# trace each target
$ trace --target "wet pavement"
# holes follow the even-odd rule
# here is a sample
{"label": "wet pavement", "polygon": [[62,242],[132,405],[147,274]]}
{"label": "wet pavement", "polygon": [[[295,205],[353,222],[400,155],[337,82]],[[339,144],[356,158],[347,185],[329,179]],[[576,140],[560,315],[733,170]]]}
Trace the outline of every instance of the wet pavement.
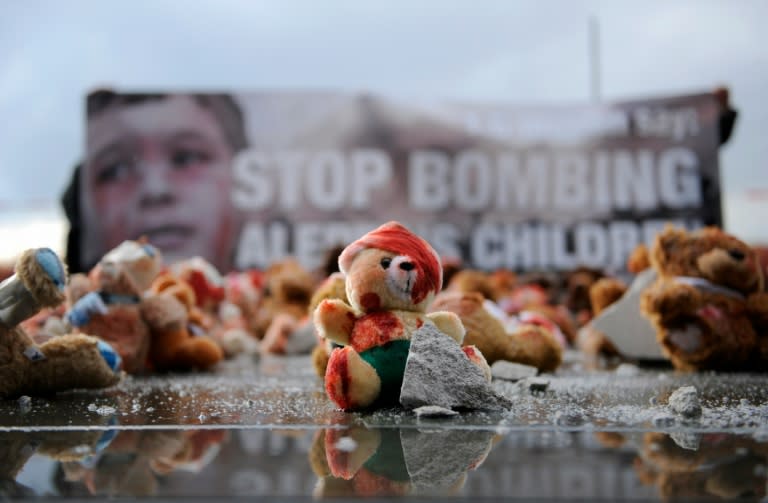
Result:
{"label": "wet pavement", "polygon": [[[55,398],[0,401],[0,438],[4,453],[0,455],[0,497],[89,499],[94,497],[149,496],[158,499],[213,499],[231,496],[253,498],[420,497],[614,501],[619,500],[765,500],[768,465],[768,376],[727,374],[679,374],[672,371],[623,365],[614,370],[586,371],[576,355],[569,355],[568,364],[555,375],[544,376],[549,382],[546,390],[532,392],[527,386],[498,380],[493,386],[516,403],[508,412],[472,412],[444,418],[422,418],[397,408],[365,413],[341,413],[327,400],[306,356],[225,363],[215,374],[128,378],[110,391],[63,393]],[[703,408],[700,417],[683,418],[666,404],[670,394],[680,386],[695,386]]]}

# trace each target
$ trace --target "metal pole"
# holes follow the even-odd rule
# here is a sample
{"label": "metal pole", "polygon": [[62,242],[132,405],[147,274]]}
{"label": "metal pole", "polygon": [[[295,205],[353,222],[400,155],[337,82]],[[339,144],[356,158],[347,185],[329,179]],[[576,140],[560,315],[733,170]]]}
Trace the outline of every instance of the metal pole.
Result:
{"label": "metal pole", "polygon": [[596,16],[590,16],[588,22],[588,41],[590,77],[590,89],[591,99],[593,103],[600,103],[602,99],[601,92],[601,81],[600,38],[599,23]]}

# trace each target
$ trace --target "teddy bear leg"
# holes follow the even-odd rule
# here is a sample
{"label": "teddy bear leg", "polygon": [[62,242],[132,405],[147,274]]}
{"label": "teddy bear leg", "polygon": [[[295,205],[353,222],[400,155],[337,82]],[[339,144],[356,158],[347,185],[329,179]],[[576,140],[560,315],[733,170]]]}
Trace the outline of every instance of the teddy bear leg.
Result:
{"label": "teddy bear leg", "polygon": [[118,382],[121,363],[120,357],[110,345],[93,337],[80,334],[71,334],[54,338],[39,346],[40,356],[37,360],[28,359],[25,363],[26,382],[20,392],[28,394],[45,394],[80,388],[101,388],[110,386]]}
{"label": "teddy bear leg", "polygon": [[[381,432],[363,427],[354,427],[344,430],[329,429],[325,434],[325,443],[326,461],[331,475],[335,477],[350,480],[377,451],[381,442]],[[355,443],[355,447],[351,452],[347,449],[339,449],[339,441],[343,438],[351,438]]]}
{"label": "teddy bear leg", "polygon": [[692,316],[681,316],[675,319],[664,321],[657,331],[657,339],[675,368],[679,370],[691,371],[706,368],[706,364],[710,351],[710,328],[703,321]]}
{"label": "teddy bear leg", "polygon": [[325,377],[325,386],[328,395],[335,404],[344,410],[350,410],[364,408],[370,405],[378,398],[381,388],[381,381],[375,369],[349,346],[335,349],[331,354],[327,367]]}
{"label": "teddy bear leg", "polygon": [[534,366],[543,372],[553,371],[559,366],[562,360],[562,348],[552,333],[542,327],[531,324],[524,324],[508,335],[504,360]]}
{"label": "teddy bear leg", "polygon": [[224,356],[221,347],[212,340],[206,337],[190,337],[178,348],[174,357],[175,364],[174,367],[181,369],[189,369],[193,368],[203,370],[207,370],[222,360]]}

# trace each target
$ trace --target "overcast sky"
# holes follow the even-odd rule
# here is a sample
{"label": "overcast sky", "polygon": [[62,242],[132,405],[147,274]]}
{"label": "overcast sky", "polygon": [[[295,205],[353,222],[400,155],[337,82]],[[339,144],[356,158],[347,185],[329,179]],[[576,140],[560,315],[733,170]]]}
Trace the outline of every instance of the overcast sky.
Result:
{"label": "overcast sky", "polygon": [[441,0],[429,1],[167,1],[40,1],[2,0],[0,12],[0,208],[56,200],[83,148],[83,94],[95,86],[141,89],[252,90],[267,88],[369,90],[399,98],[440,97],[451,99],[521,103],[580,103],[589,100],[587,19],[594,14],[601,26],[603,96],[607,99],[694,92],[727,83],[741,115],[732,141],[720,152],[725,191],[736,200],[747,188],[768,187],[768,34],[768,1],[586,1]]}

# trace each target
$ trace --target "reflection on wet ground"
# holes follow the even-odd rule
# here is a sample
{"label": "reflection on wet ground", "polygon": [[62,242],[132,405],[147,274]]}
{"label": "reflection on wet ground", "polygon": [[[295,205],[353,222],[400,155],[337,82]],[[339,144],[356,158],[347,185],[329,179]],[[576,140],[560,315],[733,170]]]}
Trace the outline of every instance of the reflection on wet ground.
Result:
{"label": "reflection on wet ground", "polygon": [[114,433],[89,431],[9,433],[0,435],[5,451],[0,462],[2,479],[0,495],[11,498],[48,496],[71,497],[113,496],[196,497],[247,497],[430,496],[478,498],[585,500],[758,499],[765,497],[767,442],[749,435],[717,434],[693,434],[682,440],[673,434],[649,432],[630,434],[553,431],[517,431],[501,434],[485,430],[369,428],[354,426],[346,429],[294,430],[247,429],[231,430],[124,430]]}
{"label": "reflection on wet ground", "polygon": [[[327,401],[305,358],[275,358],[253,364],[231,364],[214,376],[183,376],[134,378],[107,392],[62,394],[56,398],[0,402],[0,499],[26,497],[154,496],[158,498],[273,497],[331,498],[341,496],[427,496],[431,497],[582,500],[752,500],[765,498],[768,446],[768,379],[759,376],[714,374],[680,375],[673,372],[622,367],[619,371],[587,373],[575,366],[549,378],[549,389],[535,393],[510,383],[497,383],[497,388],[515,400],[515,408],[507,413],[473,413],[447,418],[421,418],[397,409],[364,414],[342,414]],[[673,390],[686,384],[698,387],[704,412],[700,418],[684,420],[667,409],[666,399]]]}

